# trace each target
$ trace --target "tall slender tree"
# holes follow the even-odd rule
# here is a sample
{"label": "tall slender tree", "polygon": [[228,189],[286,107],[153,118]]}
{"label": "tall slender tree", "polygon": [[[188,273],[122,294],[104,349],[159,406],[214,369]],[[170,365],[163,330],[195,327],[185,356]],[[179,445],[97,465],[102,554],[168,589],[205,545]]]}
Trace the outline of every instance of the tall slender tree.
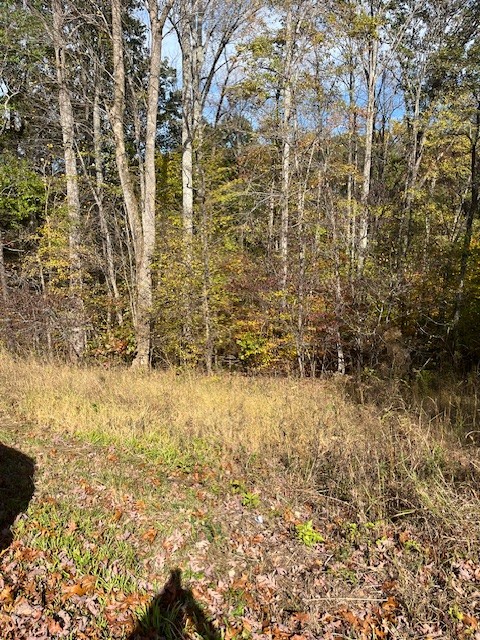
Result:
{"label": "tall slender tree", "polygon": [[114,93],[113,102],[110,108],[110,116],[115,142],[116,161],[135,255],[135,328],[136,350],[134,365],[145,367],[149,365],[151,341],[151,315],[153,295],[152,288],[152,261],[156,235],[155,226],[156,188],[155,161],[155,148],[158,114],[159,85],[162,66],[162,47],[164,27],[173,4],[173,0],[166,0],[160,4],[155,0],[148,0],[146,7],[149,21],[150,39],[148,58],[148,78],[146,104],[146,123],[144,145],[144,165],[138,192],[134,188],[135,177],[129,163],[126,147],[125,116],[126,106],[126,88],[124,34],[122,24],[123,9],[121,0],[111,0]]}
{"label": "tall slender tree", "polygon": [[65,10],[61,0],[52,0],[52,35],[55,54],[55,66],[58,89],[58,100],[61,128],[62,132],[69,225],[70,290],[72,308],[71,317],[71,337],[70,341],[72,352],[78,358],[82,358],[86,345],[86,338],[84,312],[82,296],[81,230],[81,208],[78,179],[77,161],[75,147],[75,122],[71,96],[69,90],[65,35]]}

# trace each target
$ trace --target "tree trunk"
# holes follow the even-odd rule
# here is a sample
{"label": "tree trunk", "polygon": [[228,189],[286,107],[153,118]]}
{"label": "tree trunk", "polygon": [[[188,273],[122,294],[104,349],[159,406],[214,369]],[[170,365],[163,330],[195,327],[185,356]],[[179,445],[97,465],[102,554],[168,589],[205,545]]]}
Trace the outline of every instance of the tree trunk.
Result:
{"label": "tree trunk", "polygon": [[4,248],[3,237],[0,229],[0,284],[3,302],[5,306],[7,304],[8,296],[7,283],[5,267],[4,260]]}
{"label": "tree trunk", "polygon": [[185,260],[188,272],[191,268],[192,256],[193,232],[193,203],[194,199],[193,182],[193,143],[195,132],[195,108],[194,104],[196,91],[194,85],[197,74],[194,63],[194,46],[192,41],[196,35],[193,31],[192,26],[195,16],[194,14],[197,2],[188,1],[181,4],[181,31],[180,38],[182,53],[182,217],[183,223]]}
{"label": "tree trunk", "polygon": [[343,344],[340,328],[342,320],[344,303],[343,297],[340,268],[341,261],[340,254],[340,242],[334,208],[330,206],[330,212],[332,232],[333,248],[333,258],[335,285],[335,328],[334,328],[336,340],[337,360],[337,372],[343,375],[346,371]]}
{"label": "tree trunk", "polygon": [[[296,178],[295,182],[298,186],[297,201],[297,218],[296,222],[298,251],[297,309],[296,328],[296,337],[297,359],[300,377],[304,377],[306,372],[306,357],[307,353],[305,341],[305,309],[307,284],[306,280],[307,272],[307,237],[305,231],[305,208],[307,194],[309,190],[310,180],[314,156],[317,151],[317,145],[312,143],[309,155],[308,162],[302,167],[298,146],[294,147],[293,153]],[[296,136],[298,131],[298,120],[295,116],[293,123]]]}
{"label": "tree trunk", "polygon": [[78,183],[78,176],[75,149],[75,128],[72,104],[67,84],[67,77],[65,51],[65,46],[63,40],[64,16],[61,0],[52,0],[53,34],[57,82],[59,91],[58,98],[63,145],[69,222],[70,294],[72,304],[70,334],[70,343],[72,355],[77,358],[82,358],[86,344],[86,336],[84,324],[84,310],[82,298],[81,249],[81,210]]}
{"label": "tree trunk", "polygon": [[[122,193],[134,250],[135,262],[138,263],[141,246],[141,234],[140,213],[131,175],[126,151],[124,127],[125,97],[125,73],[122,24],[121,17],[121,0],[112,0],[112,36],[113,58],[114,98],[109,114],[115,142],[115,148],[116,164],[122,189]],[[136,304],[135,306],[135,318],[136,316]]]}
{"label": "tree trunk", "polygon": [[[210,300],[211,283],[210,262],[210,227],[209,214],[206,199],[206,194],[205,173],[203,169],[202,158],[200,154],[198,160],[199,168],[199,201],[201,217],[200,227],[202,262],[202,310],[204,330],[204,357],[205,367],[208,374],[212,373],[214,340],[212,322],[212,314]],[[200,130],[199,134],[200,138],[202,134]]]}
{"label": "tree trunk", "polygon": [[[399,253],[397,260],[397,268],[400,268],[406,258],[410,242],[412,207],[414,198],[414,194],[417,184],[418,175],[423,154],[425,139],[425,133],[420,130],[420,101],[422,90],[421,82],[415,89],[415,97],[412,118],[410,125],[411,133],[411,147],[408,156],[407,169],[405,182],[404,203],[400,224],[398,249]],[[423,73],[421,77],[423,81]]]}
{"label": "tree trunk", "polygon": [[355,88],[354,59],[352,54],[349,55],[349,75],[348,94],[349,98],[348,137],[348,163],[347,192],[347,243],[349,259],[349,266],[350,276],[352,276],[355,270],[355,264],[357,249],[357,222],[356,218],[357,210],[357,203],[355,199],[357,164],[357,119],[355,95]]}
{"label": "tree trunk", "polygon": [[159,16],[156,0],[149,0],[148,9],[151,31],[151,43],[147,103],[145,149],[142,178],[142,183],[139,190],[141,197],[140,204],[134,189],[134,184],[126,153],[124,125],[125,99],[125,73],[121,11],[121,0],[112,0],[112,20],[114,99],[110,114],[115,140],[117,167],[119,175],[132,238],[135,260],[135,323],[136,355],[132,365],[142,367],[148,367],[150,362],[151,336],[151,312],[153,295],[152,286],[152,261],[155,244],[155,211],[156,189],[155,162],[155,145],[157,129],[157,118],[163,30],[172,2],[165,3]]}
{"label": "tree trunk", "polygon": [[268,200],[268,211],[267,234],[267,255],[269,259],[271,257],[274,249],[274,241],[275,237],[274,233],[275,225],[276,198],[275,183],[275,176],[272,179]]}
{"label": "tree trunk", "polygon": [[157,124],[159,85],[161,66],[162,33],[163,25],[157,18],[157,0],[149,0],[148,8],[150,17],[152,42],[151,43],[149,79],[147,98],[147,113],[144,170],[145,174],[144,207],[142,213],[142,234],[143,244],[138,264],[137,277],[137,324],[136,328],[137,354],[133,364],[144,367],[149,366],[151,341],[151,314],[153,298],[152,285],[152,262],[155,245],[155,211],[156,189],[155,162],[155,147]]}
{"label": "tree trunk", "polygon": [[192,324],[192,308],[191,299],[193,276],[193,265],[194,205],[194,145],[201,116],[200,98],[201,66],[203,56],[199,49],[203,51],[202,34],[203,25],[200,4],[201,0],[187,0],[180,4],[180,31],[179,35],[182,54],[182,155],[181,159],[182,175],[182,211],[183,233],[183,247],[186,275],[182,293],[183,319],[183,337],[188,344],[191,340]]}
{"label": "tree trunk", "polygon": [[480,101],[476,110],[475,116],[474,129],[470,138],[471,145],[470,152],[470,201],[466,213],[465,231],[460,262],[460,269],[456,294],[453,317],[451,325],[451,339],[452,349],[455,354],[458,348],[458,327],[461,316],[464,300],[464,290],[469,258],[471,253],[471,244],[474,218],[479,210],[480,200],[479,196],[480,184],[480,178],[478,164],[478,145],[480,138]]}
{"label": "tree trunk", "polygon": [[363,181],[361,197],[361,213],[359,223],[358,260],[358,271],[361,276],[363,272],[369,243],[370,219],[369,202],[371,179],[372,158],[375,115],[376,89],[378,70],[378,38],[373,34],[368,44],[368,65],[366,70],[367,82],[367,102],[365,132],[365,151],[363,171]]}
{"label": "tree trunk", "polygon": [[[305,377],[305,357],[306,353],[305,344],[305,316],[306,258],[305,217],[305,200],[311,163],[310,162],[305,177],[304,184],[299,188],[298,201],[298,217],[297,221],[299,254],[298,252],[298,276],[297,299],[297,329],[296,334],[297,358],[300,377]],[[300,168],[297,154],[296,153],[296,159],[297,173],[299,178]]]}
{"label": "tree trunk", "polygon": [[102,155],[101,131],[100,90],[99,81],[98,76],[95,87],[93,109],[93,132],[94,158],[96,178],[95,198],[97,206],[99,219],[100,229],[104,245],[105,267],[108,285],[112,295],[114,302],[117,319],[120,326],[123,322],[122,313],[118,306],[120,297],[116,277],[114,256],[112,239],[105,212],[103,198],[104,181]]}
{"label": "tree trunk", "polygon": [[289,2],[286,15],[285,36],[285,64],[283,84],[283,102],[282,135],[281,182],[281,210],[280,233],[280,250],[281,272],[280,288],[285,297],[288,279],[288,257],[289,209],[291,154],[291,124],[293,100],[292,74],[293,70],[293,55],[295,43],[294,38],[293,11],[292,4]]}

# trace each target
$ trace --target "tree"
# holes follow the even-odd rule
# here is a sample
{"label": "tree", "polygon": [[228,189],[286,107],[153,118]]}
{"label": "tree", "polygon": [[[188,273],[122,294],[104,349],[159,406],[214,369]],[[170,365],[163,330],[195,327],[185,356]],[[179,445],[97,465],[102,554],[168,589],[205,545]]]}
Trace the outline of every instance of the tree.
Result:
{"label": "tree", "polygon": [[[197,228],[200,236],[199,250],[202,275],[202,288],[201,299],[205,341],[205,359],[207,370],[212,368],[212,333],[209,297],[209,253],[207,223],[207,211],[205,205],[205,182],[202,152],[205,110],[210,93],[221,68],[228,68],[229,48],[234,38],[249,24],[257,9],[257,4],[243,0],[232,2],[190,0],[177,3],[174,22],[182,55],[182,213],[186,287],[183,295],[185,319],[183,331],[187,340],[191,340],[192,312],[190,298],[193,272],[194,244],[194,225],[195,190],[198,195],[197,199],[199,212]],[[224,83],[220,95],[216,121],[220,112],[226,84]]]}
{"label": "tree", "polygon": [[55,55],[55,65],[58,88],[58,99],[61,128],[62,132],[69,225],[70,281],[70,294],[72,307],[71,345],[73,354],[78,358],[82,358],[86,345],[86,339],[83,302],[82,297],[81,230],[81,208],[78,181],[78,174],[75,147],[75,126],[73,109],[68,84],[68,75],[66,55],[66,44],[64,39],[65,23],[65,15],[61,0],[52,0],[52,36]]}
{"label": "tree", "polygon": [[114,97],[109,113],[115,141],[116,162],[131,234],[135,258],[135,334],[137,351],[134,364],[141,367],[147,367],[150,361],[152,290],[152,261],[155,244],[155,211],[156,189],[155,162],[155,145],[157,129],[159,84],[162,67],[162,44],[164,27],[173,2],[167,0],[159,6],[156,0],[148,0],[147,7],[151,40],[148,55],[149,62],[146,107],[146,126],[144,142],[145,153],[143,173],[140,174],[140,198],[134,187],[134,176],[130,167],[126,147],[125,131],[126,89],[124,39],[122,24],[122,0],[112,0],[112,34]]}

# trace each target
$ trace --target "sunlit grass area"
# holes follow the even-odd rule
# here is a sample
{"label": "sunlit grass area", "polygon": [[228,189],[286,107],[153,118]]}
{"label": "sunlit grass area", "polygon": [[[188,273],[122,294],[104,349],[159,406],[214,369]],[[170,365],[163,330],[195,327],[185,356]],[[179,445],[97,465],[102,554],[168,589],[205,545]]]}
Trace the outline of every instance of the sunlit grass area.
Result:
{"label": "sunlit grass area", "polygon": [[466,449],[449,424],[407,412],[401,402],[392,395],[384,406],[356,402],[351,398],[352,382],[343,379],[313,380],[222,375],[208,376],[171,371],[146,373],[128,369],[77,368],[62,364],[47,364],[32,360],[17,360],[4,354],[0,361],[0,378],[3,391],[0,407],[30,423],[63,434],[74,435],[92,442],[120,444],[171,464],[220,463],[239,456],[265,468],[273,463],[280,464],[288,473],[344,500],[364,516],[399,517],[403,511],[423,510],[441,518],[457,517],[460,506],[455,495],[467,487],[469,476],[478,470],[473,449]]}
{"label": "sunlit grass area", "polygon": [[[24,544],[45,569],[60,577],[50,588],[53,608],[94,596],[91,610],[99,612],[98,638],[124,638],[141,610],[149,617],[147,595],[157,592],[175,565],[181,566],[192,592],[204,596],[221,586],[224,617],[217,624],[223,631],[241,617],[242,631],[229,637],[248,638],[248,626],[253,624],[245,612],[255,610],[256,573],[265,573],[274,560],[301,553],[317,581],[291,569],[279,568],[278,589],[298,590],[296,606],[309,614],[304,637],[319,637],[339,615],[345,626],[352,617],[340,613],[348,602],[387,602],[375,614],[382,625],[386,616],[419,632],[423,623],[453,638],[476,629],[468,603],[475,586],[480,531],[478,449],[459,407],[474,406],[473,395],[467,403],[456,388],[435,397],[412,392],[411,408],[395,386],[360,387],[366,383],[346,378],[310,380],[222,375],[77,367],[15,358],[3,353],[0,358],[2,441],[31,455],[37,462],[36,494],[27,513],[15,525],[16,544]],[[352,624],[350,637],[370,637],[363,626]],[[251,559],[238,570],[236,562],[252,544]],[[123,603],[125,616],[112,622],[112,612]],[[277,598],[280,613],[293,606]],[[468,580],[459,592],[458,579]],[[372,578],[380,570],[383,582]],[[391,582],[396,587],[378,592]]]}

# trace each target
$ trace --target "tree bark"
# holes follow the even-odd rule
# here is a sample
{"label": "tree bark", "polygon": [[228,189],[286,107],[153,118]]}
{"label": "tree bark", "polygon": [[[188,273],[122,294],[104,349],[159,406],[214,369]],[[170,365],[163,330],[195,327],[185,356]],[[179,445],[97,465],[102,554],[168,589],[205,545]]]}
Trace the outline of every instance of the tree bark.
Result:
{"label": "tree bark", "polygon": [[414,199],[414,193],[417,186],[418,176],[423,154],[425,139],[425,132],[421,131],[420,126],[420,103],[424,74],[422,73],[419,81],[415,89],[413,112],[410,123],[411,145],[407,163],[407,170],[405,182],[404,203],[400,224],[399,237],[400,240],[398,250],[400,254],[397,259],[397,268],[401,267],[407,255],[409,244],[410,244],[412,207]]}
{"label": "tree bark", "polygon": [[211,303],[210,305],[211,287],[210,248],[210,227],[209,214],[206,199],[206,180],[201,156],[199,159],[199,201],[201,217],[200,232],[201,239],[202,273],[202,310],[204,330],[204,361],[207,374],[212,373],[213,363],[213,350],[214,342]]}
{"label": "tree bark", "polygon": [[188,272],[190,270],[192,261],[194,192],[193,187],[193,144],[196,126],[195,115],[196,111],[195,102],[198,98],[198,87],[194,85],[199,82],[199,71],[196,67],[194,57],[194,40],[199,32],[192,28],[198,4],[195,0],[181,3],[180,28],[180,41],[182,52],[182,215],[183,223],[185,260]]}
{"label": "tree bark", "polygon": [[454,311],[451,326],[451,337],[452,349],[455,354],[458,348],[458,326],[460,321],[464,300],[464,290],[469,258],[471,253],[471,244],[473,229],[473,223],[475,216],[479,211],[480,199],[479,195],[480,189],[480,175],[478,164],[478,146],[480,139],[480,101],[477,106],[474,121],[473,131],[470,137],[471,146],[470,151],[470,201],[466,213],[465,231],[463,241],[458,282],[455,300]]}
{"label": "tree bark", "polygon": [[99,219],[100,229],[104,246],[105,267],[109,288],[114,301],[116,314],[119,325],[123,323],[122,313],[118,306],[120,296],[117,283],[112,239],[105,211],[103,197],[104,181],[102,155],[102,144],[100,98],[100,88],[99,79],[97,75],[94,94],[93,111],[93,134],[94,156],[96,184],[95,189],[95,198],[97,206]]}
{"label": "tree bark", "polygon": [[361,213],[359,223],[358,264],[358,271],[360,275],[363,273],[369,242],[370,220],[369,201],[371,180],[372,158],[375,117],[376,87],[378,76],[378,40],[375,33],[369,40],[368,45],[368,59],[366,72],[367,82],[367,101],[365,131],[365,150],[363,172],[363,181],[361,197]]}
{"label": "tree bark", "polygon": [[3,235],[0,229],[0,283],[2,298],[4,305],[6,305],[8,300],[8,294],[6,274],[5,268],[4,257],[4,250]]}
{"label": "tree bark", "polygon": [[156,239],[155,224],[156,179],[155,170],[155,146],[157,127],[159,84],[161,69],[161,60],[163,28],[167,16],[167,12],[162,20],[158,18],[157,0],[149,0],[148,6],[151,28],[151,44],[149,77],[147,97],[147,113],[144,170],[145,174],[144,207],[142,213],[142,229],[143,245],[138,265],[137,280],[137,352],[135,364],[144,367],[149,365],[151,336],[151,310],[153,298],[152,285],[152,262]]}
{"label": "tree bark", "polygon": [[354,74],[355,63],[353,54],[350,52],[348,61],[349,67],[348,96],[349,115],[348,120],[348,165],[347,190],[347,243],[349,259],[349,265],[350,277],[355,273],[355,263],[357,251],[357,202],[355,198],[356,188],[356,180],[358,156],[357,151],[357,107],[355,99],[355,72]]}
{"label": "tree bark", "polygon": [[118,171],[127,218],[132,239],[135,256],[136,260],[141,246],[141,234],[140,213],[131,175],[126,150],[124,127],[125,97],[125,72],[123,38],[121,15],[121,0],[112,0],[111,4],[112,10],[112,37],[113,59],[114,98],[109,114],[115,141],[115,151],[117,171]]}
{"label": "tree bark", "polygon": [[147,103],[145,146],[142,180],[139,191],[142,195],[139,201],[134,189],[134,181],[126,153],[124,124],[125,102],[125,72],[123,38],[121,11],[121,0],[112,0],[112,27],[114,94],[113,104],[110,110],[110,117],[115,140],[117,166],[132,239],[135,259],[135,322],[136,355],[132,364],[144,368],[150,365],[151,333],[151,312],[153,295],[152,286],[152,261],[156,238],[155,225],[156,180],[155,171],[155,144],[157,128],[157,120],[163,28],[174,0],[164,3],[160,15],[156,0],[149,0],[148,5],[151,33]]}
{"label": "tree bark", "polygon": [[290,1],[287,6],[285,29],[285,63],[283,83],[283,105],[282,130],[281,185],[281,209],[280,232],[280,251],[281,273],[280,288],[285,296],[288,280],[288,250],[289,218],[290,212],[289,207],[290,183],[292,129],[291,124],[293,100],[292,72],[293,74],[294,33],[293,10],[292,4]]}
{"label": "tree bark", "polygon": [[58,90],[58,99],[63,145],[69,223],[70,295],[72,304],[70,330],[70,343],[72,355],[77,358],[82,358],[86,344],[86,336],[84,322],[84,310],[82,298],[81,249],[81,210],[75,149],[75,127],[72,104],[67,84],[67,75],[65,49],[63,38],[64,16],[61,0],[52,0],[53,34],[53,39]]}

